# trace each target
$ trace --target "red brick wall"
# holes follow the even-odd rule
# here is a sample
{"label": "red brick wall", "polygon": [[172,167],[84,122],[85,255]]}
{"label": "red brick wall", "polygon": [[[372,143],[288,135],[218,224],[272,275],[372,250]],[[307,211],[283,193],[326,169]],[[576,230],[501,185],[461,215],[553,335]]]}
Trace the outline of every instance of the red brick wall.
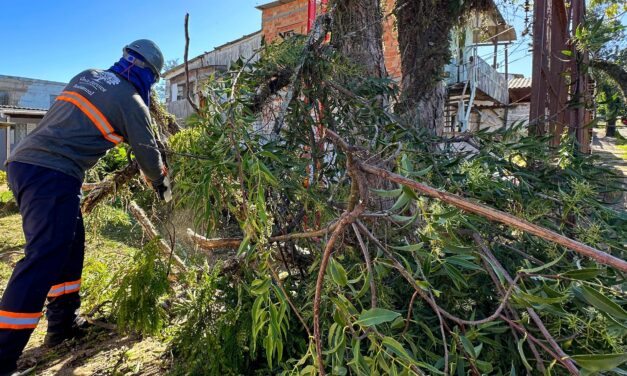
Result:
{"label": "red brick wall", "polygon": [[398,41],[398,35],[396,27],[396,19],[391,13],[395,5],[395,0],[382,0],[382,12],[384,17],[383,24],[383,46],[384,58],[387,72],[390,77],[400,80],[401,74],[401,65]]}
{"label": "red brick wall", "polygon": [[[262,32],[265,39],[266,43],[270,43],[276,39],[280,38],[280,34],[291,31],[301,34],[305,34],[307,29],[307,10],[308,0],[296,0],[285,4],[281,4],[274,7],[262,10]],[[383,46],[385,63],[388,74],[393,78],[400,79],[401,73],[401,67],[396,27],[396,21],[393,15],[388,16],[391,12],[395,4],[395,0],[382,0],[382,12],[384,16],[383,29]]]}
{"label": "red brick wall", "polygon": [[265,39],[266,43],[270,43],[280,37],[280,33],[291,32],[302,34],[306,34],[307,30],[307,12],[308,0],[297,0],[278,5],[274,7],[262,10],[262,32]]}

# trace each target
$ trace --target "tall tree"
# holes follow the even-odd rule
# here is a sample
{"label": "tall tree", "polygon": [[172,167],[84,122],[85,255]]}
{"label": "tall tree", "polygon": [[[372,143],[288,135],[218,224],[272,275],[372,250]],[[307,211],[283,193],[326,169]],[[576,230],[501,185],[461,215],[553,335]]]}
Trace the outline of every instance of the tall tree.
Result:
{"label": "tall tree", "polygon": [[420,127],[426,129],[434,135],[443,125],[444,107],[446,99],[446,90],[441,79],[444,66],[450,61],[450,33],[453,27],[467,11],[474,9],[480,10],[486,8],[490,1],[484,0],[457,2],[445,0],[396,0],[395,13],[397,18],[399,47],[401,58],[402,80],[402,95],[399,110],[411,118]]}
{"label": "tall tree", "polygon": [[373,77],[384,77],[386,73],[383,54],[382,35],[382,18],[380,4],[380,0],[334,0],[333,5],[337,7],[334,13],[332,40],[333,45],[339,49],[343,54],[363,68],[366,75]]}

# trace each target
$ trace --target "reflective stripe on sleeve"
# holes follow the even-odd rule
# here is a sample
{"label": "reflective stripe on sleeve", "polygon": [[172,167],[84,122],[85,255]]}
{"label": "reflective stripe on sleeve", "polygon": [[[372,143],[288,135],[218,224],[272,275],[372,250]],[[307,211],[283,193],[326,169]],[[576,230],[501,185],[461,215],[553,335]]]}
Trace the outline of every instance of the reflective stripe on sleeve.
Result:
{"label": "reflective stripe on sleeve", "polygon": [[35,313],[21,313],[5,311],[0,310],[0,329],[32,329],[36,327],[39,321],[42,314],[41,312]]}
{"label": "reflective stripe on sleeve", "polygon": [[124,140],[122,137],[115,133],[114,129],[104,115],[88,100],[80,94],[72,91],[63,91],[57,98],[57,100],[65,101],[73,104],[76,106],[89,118],[102,134],[104,138],[116,145]]}

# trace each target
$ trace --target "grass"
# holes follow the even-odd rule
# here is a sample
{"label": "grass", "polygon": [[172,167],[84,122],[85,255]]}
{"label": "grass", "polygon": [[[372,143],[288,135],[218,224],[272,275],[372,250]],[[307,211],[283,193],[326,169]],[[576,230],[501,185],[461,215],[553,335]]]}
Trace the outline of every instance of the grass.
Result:
{"label": "grass", "polygon": [[621,133],[620,132],[616,132],[616,148],[621,152],[620,156],[623,160],[627,160],[627,138],[623,137]]}
{"label": "grass", "polygon": [[[21,368],[28,368],[36,364],[36,375],[77,374],[138,374],[159,375],[164,374],[162,356],[165,350],[165,344],[155,339],[122,335],[102,329],[93,329],[86,338],[79,342],[66,344],[50,349],[41,347],[47,324],[44,317],[32,336],[21,362]],[[81,290],[82,298],[81,313],[92,313],[95,319],[108,320],[108,301],[115,292],[115,280],[119,271],[130,262],[133,254],[139,250],[142,238],[141,230],[123,210],[109,207],[101,207],[86,219],[86,248]],[[21,225],[21,216],[13,210],[7,213],[0,210],[0,294],[2,294],[15,264],[23,255],[25,242]],[[0,185],[0,192],[7,192],[6,186]]]}

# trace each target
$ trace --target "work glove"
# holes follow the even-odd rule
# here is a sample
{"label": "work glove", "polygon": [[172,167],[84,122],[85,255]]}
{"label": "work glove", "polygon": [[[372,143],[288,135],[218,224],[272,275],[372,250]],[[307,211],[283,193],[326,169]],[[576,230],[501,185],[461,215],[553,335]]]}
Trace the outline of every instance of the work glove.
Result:
{"label": "work glove", "polygon": [[163,200],[167,203],[171,201],[172,199],[172,195],[171,184],[169,176],[166,176],[161,184],[154,186],[154,188],[160,200]]}

